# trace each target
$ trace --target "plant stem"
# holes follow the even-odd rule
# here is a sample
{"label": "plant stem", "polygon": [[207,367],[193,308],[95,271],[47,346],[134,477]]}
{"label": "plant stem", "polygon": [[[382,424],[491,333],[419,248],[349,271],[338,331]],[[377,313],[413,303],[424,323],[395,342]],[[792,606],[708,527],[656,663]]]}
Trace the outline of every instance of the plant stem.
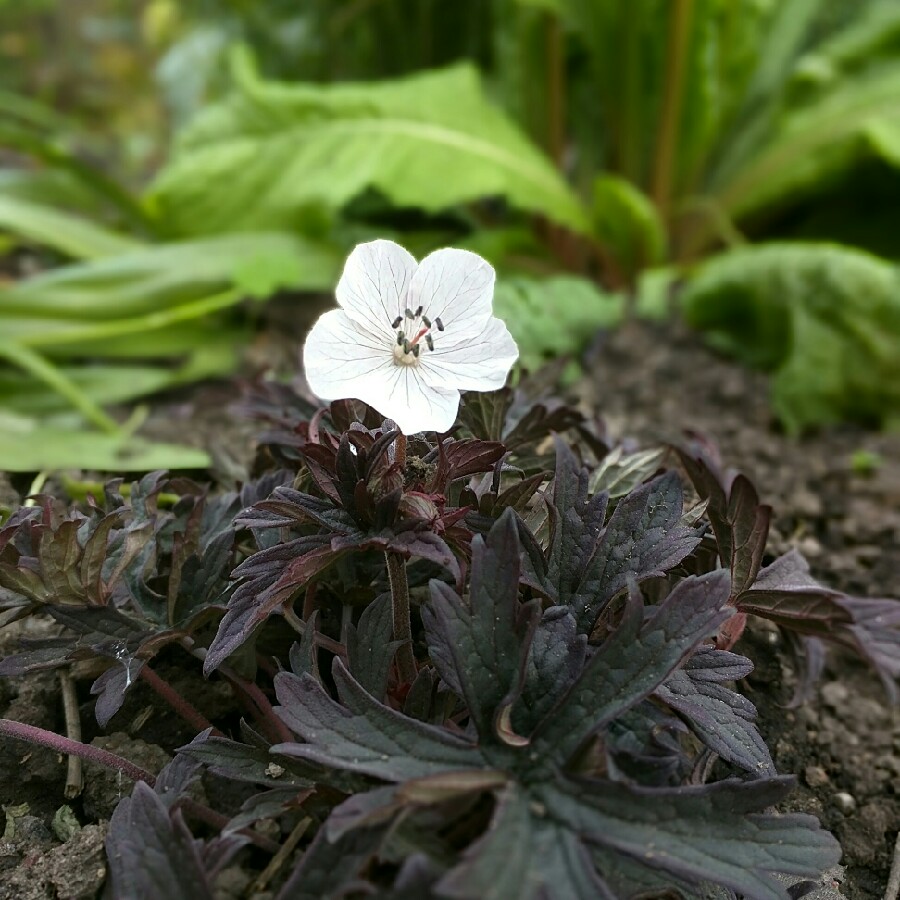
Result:
{"label": "plant stem", "polygon": [[392,599],[393,639],[402,643],[397,649],[397,662],[401,682],[405,684],[412,683],[418,673],[413,652],[409,593],[405,562],[402,556],[388,550],[385,554]]}
{"label": "plant stem", "polygon": [[211,728],[213,734],[217,736],[224,736],[222,732],[216,728],[188,701],[184,698],[172,687],[170,683],[157,674],[146,662],[141,668],[139,677],[143,679],[160,697],[166,701],[181,718],[200,732]]}
{"label": "plant stem", "polygon": [[279,872],[284,866],[296,846],[312,823],[310,817],[304,817],[296,826],[266,867],[253,883],[252,892],[253,896],[263,892],[269,883]]}
{"label": "plant stem", "polygon": [[155,783],[155,776],[125,759],[103,749],[82,743],[35,726],[6,719],[0,719],[0,735],[16,738],[39,746],[43,746],[65,755],[72,755],[121,772],[134,781],[144,781],[152,787]]}
{"label": "plant stem", "polygon": [[[64,669],[59,672],[59,679],[63,702],[63,708],[66,732],[67,738],[81,744],[82,734],[81,725],[74,682],[68,670]],[[71,753],[68,757],[67,774],[64,795],[67,799],[73,799],[81,794],[83,786],[82,759]]]}
{"label": "plant stem", "polygon": [[665,78],[665,85],[657,152],[653,177],[652,195],[664,218],[668,217],[673,186],[677,139],[684,97],[684,83],[693,9],[693,0],[673,0]]}
{"label": "plant stem", "polygon": [[67,400],[90,422],[107,434],[118,435],[122,433],[119,424],[104,412],[97,404],[59,369],[35,351],[19,343],[0,341],[0,356],[42,382]]}
{"label": "plant stem", "polygon": [[547,149],[558,170],[563,171],[565,144],[565,55],[564,34],[558,17],[549,12],[546,17],[547,90],[548,94]]}
{"label": "plant stem", "polygon": [[[100,748],[70,739],[38,727],[6,719],[0,719],[0,734],[54,750],[59,753],[77,757],[117,771],[134,781],[142,781],[153,787],[156,782],[156,776],[125,759]],[[227,817],[188,797],[179,798],[178,804],[197,818],[222,831],[229,821]],[[279,845],[250,829],[242,829],[240,833],[248,837],[250,841],[271,853],[277,853]]]}
{"label": "plant stem", "polygon": [[[397,662],[401,683],[412,683],[418,673],[413,652],[409,592],[405,561],[401,555],[391,552],[386,552],[385,557],[392,598],[393,639],[402,643],[397,651]],[[394,446],[394,461],[405,472],[407,456],[407,440],[405,435],[398,434]]]}
{"label": "plant stem", "polygon": [[394,445],[394,461],[400,466],[401,470],[405,470],[407,459],[407,441],[406,436],[401,433],[397,435]]}

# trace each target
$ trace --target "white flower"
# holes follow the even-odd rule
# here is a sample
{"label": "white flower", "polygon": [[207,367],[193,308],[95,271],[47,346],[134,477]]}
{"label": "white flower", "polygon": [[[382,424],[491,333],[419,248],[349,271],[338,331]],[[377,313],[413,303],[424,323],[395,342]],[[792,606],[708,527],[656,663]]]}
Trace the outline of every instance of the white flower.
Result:
{"label": "white flower", "polygon": [[456,420],[461,390],[490,391],[502,387],[519,351],[503,322],[491,315],[495,272],[479,255],[459,249],[443,249],[430,254],[419,264],[406,250],[391,241],[378,240],[357,246],[347,260],[335,293],[340,308],[321,315],[304,342],[305,375],[312,391],[324,400],[357,398],[395,421],[404,434],[449,430]]}

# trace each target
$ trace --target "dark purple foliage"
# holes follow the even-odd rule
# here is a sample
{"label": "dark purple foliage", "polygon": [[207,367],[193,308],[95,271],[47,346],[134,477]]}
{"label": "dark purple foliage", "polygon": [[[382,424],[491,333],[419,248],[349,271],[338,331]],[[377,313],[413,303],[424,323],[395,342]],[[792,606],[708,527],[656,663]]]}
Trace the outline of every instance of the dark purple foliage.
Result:
{"label": "dark purple foliage", "polygon": [[[52,617],[59,632],[0,660],[0,675],[16,675],[91,658],[106,665],[93,684],[98,722],[109,723],[138,679],[156,678],[157,657],[180,660],[191,674],[227,679],[239,703],[184,747],[152,788],[140,783],[115,811],[108,836],[112,896],[211,898],[216,875],[263,819],[274,823],[286,859],[269,887],[280,900],[352,895],[552,900],[680,895],[785,900],[780,873],[814,877],[837,861],[838,846],[813,817],[776,813],[793,782],[777,772],[740,684],[754,664],[733,650],[752,613],[783,628],[808,666],[800,694],[816,681],[828,643],[850,648],[872,663],[893,695],[900,672],[900,603],[850,597],[816,583],[799,553],[764,562],[771,512],[745,477],[722,472],[708,448],[632,452],[608,446],[602,428],[551,394],[553,371],[491,394],[466,396],[453,436],[416,435],[399,452],[395,427],[362,404],[344,400],[322,410],[291,387],[265,382],[254,385],[243,407],[264,424],[254,480],[226,494],[157,472],[63,513],[50,500],[16,513],[0,530],[0,625],[38,613]],[[385,561],[399,561],[411,610],[413,660],[404,671],[396,629],[397,571],[389,579]],[[203,833],[190,816],[190,788],[200,768],[225,811],[206,817]]]}

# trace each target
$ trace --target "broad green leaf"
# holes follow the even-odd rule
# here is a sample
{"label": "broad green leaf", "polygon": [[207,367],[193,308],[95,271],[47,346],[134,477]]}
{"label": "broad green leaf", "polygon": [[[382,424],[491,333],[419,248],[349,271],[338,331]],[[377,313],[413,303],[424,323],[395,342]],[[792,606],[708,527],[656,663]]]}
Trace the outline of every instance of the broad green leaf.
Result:
{"label": "broad green leaf", "polygon": [[375,189],[400,206],[418,207],[432,212],[487,197],[503,197],[514,207],[541,214],[580,233],[589,230],[584,208],[549,161],[484,96],[476,70],[466,65],[382,83],[322,85],[264,82],[245,64],[239,71],[236,91],[228,99],[205,110],[180,138],[172,161],[161,173],[152,190],[151,201],[181,234],[192,234],[247,229],[297,227],[310,207],[337,210],[368,189]]}
{"label": "broad green leaf", "polygon": [[[128,365],[102,364],[86,364],[79,366],[61,366],[60,370],[65,377],[96,404],[103,406],[123,403],[183,384],[204,378],[224,375],[233,371],[237,363],[236,334],[235,339],[210,343],[197,349],[186,362],[177,366],[140,364]],[[32,377],[16,370],[0,369],[0,406],[7,410],[24,415],[45,415],[70,410],[71,406],[63,397]]]}
{"label": "broad green leaf", "polygon": [[855,78],[842,79],[818,100],[781,114],[770,130],[740,144],[727,154],[711,176],[707,189],[732,218],[741,218],[808,197],[847,173],[864,159],[880,158],[893,163],[897,157],[897,123],[900,119],[900,65],[895,64],[874,69]]}
{"label": "broad green leaf", "polygon": [[618,294],[607,293],[588,280],[573,276],[559,276],[542,280],[522,276],[500,279],[495,290],[494,313],[505,321],[519,347],[521,365],[534,372],[549,359],[575,352],[585,347],[598,331],[612,327],[620,323],[624,310],[624,298]]}
{"label": "broad green leaf", "polygon": [[657,210],[648,197],[627,181],[614,175],[607,174],[597,177],[594,186],[594,200],[593,209],[594,229],[598,238],[613,256],[618,266],[628,277],[634,277],[639,270],[661,263],[666,253],[666,238],[665,227]]}
{"label": "broad green leaf", "polygon": [[140,243],[83,218],[53,207],[13,196],[0,194],[0,231],[16,235],[26,241],[54,249],[65,255],[79,259],[91,259],[125,253],[140,248]]}
{"label": "broad green leaf", "polygon": [[794,432],[811,425],[848,420],[885,421],[897,415],[900,405],[900,279],[896,267],[864,253],[827,244],[771,244],[732,252],[707,264],[683,295],[683,311],[690,325],[706,332],[715,345],[748,363],[774,371],[773,402],[785,425]]}
{"label": "broad green leaf", "polygon": [[336,254],[328,248],[281,233],[232,234],[179,243],[151,245],[130,252],[52,270],[17,283],[0,292],[0,328],[5,318],[65,318],[86,323],[159,313],[193,300],[236,286],[249,295],[261,289],[270,293],[274,284],[307,289],[325,289],[333,283],[339,263]]}
{"label": "broad green leaf", "polygon": [[69,469],[85,469],[109,472],[150,471],[161,469],[206,469],[210,463],[210,457],[202,450],[179,445],[150,442],[141,438],[103,434],[86,428],[55,426],[0,414],[0,470],[15,472],[55,471]]}

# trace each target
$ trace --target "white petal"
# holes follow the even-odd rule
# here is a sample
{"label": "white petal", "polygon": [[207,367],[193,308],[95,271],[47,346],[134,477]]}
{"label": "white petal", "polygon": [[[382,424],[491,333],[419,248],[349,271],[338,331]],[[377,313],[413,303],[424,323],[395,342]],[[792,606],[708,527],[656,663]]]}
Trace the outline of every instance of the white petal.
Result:
{"label": "white petal", "polygon": [[[454,341],[466,335],[478,334],[491,316],[495,271],[483,258],[469,251],[449,248],[436,251],[423,260],[413,276],[410,291],[409,306],[414,309],[421,305],[433,325],[439,317],[445,329],[443,333]],[[434,335],[440,334],[435,326]]]}
{"label": "white petal", "polygon": [[446,432],[455,424],[460,400],[459,390],[446,390],[428,385],[422,377],[421,366],[395,366],[385,392],[381,398],[363,399],[384,415],[394,420],[404,434],[409,435],[425,431]]}
{"label": "white petal", "polygon": [[409,305],[408,291],[418,264],[415,258],[399,245],[387,240],[377,240],[357,246],[348,257],[336,290],[337,302],[357,324],[374,333],[396,334],[391,324]]}
{"label": "white petal", "polygon": [[322,315],[313,326],[305,342],[303,352],[304,371],[311,390],[324,400],[354,398],[365,400],[359,393],[360,387],[379,373],[394,369],[393,350],[388,338],[364,331],[342,310],[332,310]]}
{"label": "white petal", "polygon": [[423,352],[419,367],[426,382],[435,388],[484,391],[496,390],[504,385],[509,372],[519,355],[517,347],[505,324],[499,319],[491,317],[482,332],[474,337],[457,341],[451,345],[446,339],[448,334],[435,334],[433,351]]}
{"label": "white petal", "polygon": [[421,376],[421,366],[405,366],[394,363],[393,346],[377,335],[373,336],[362,330],[343,310],[332,310],[322,315],[311,329],[304,346],[303,358],[306,377],[312,391],[323,400],[354,398],[367,403],[384,416],[394,420],[404,434],[413,434],[423,431],[448,431],[455,422],[459,404],[459,392],[428,385]]}

